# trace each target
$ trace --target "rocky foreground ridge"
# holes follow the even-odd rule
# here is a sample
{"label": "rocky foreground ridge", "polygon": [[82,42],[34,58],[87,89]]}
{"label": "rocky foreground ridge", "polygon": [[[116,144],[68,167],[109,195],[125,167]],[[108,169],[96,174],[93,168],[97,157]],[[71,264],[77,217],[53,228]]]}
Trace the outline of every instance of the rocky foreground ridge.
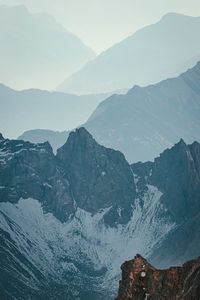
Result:
{"label": "rocky foreground ridge", "polygon": [[119,292],[118,296],[115,300],[159,300],[196,300],[200,299],[200,256],[196,259],[187,262],[181,267],[172,267],[168,269],[164,270],[159,270],[155,268],[150,264],[141,256],[138,253],[133,260],[127,261],[121,266],[122,272],[122,279],[119,285]]}

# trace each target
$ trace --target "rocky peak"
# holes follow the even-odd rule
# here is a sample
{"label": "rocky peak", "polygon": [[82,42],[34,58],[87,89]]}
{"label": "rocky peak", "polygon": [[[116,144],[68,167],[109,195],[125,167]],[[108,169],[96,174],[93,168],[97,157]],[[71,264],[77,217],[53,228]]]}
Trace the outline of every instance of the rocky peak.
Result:
{"label": "rocky peak", "polygon": [[[74,154],[80,154],[80,156],[84,155],[85,150],[86,151],[90,151],[97,146],[97,144],[90,133],[83,127],[79,128],[74,131],[70,132],[69,136],[66,143],[60,148],[58,149],[57,153],[57,157],[62,161],[67,164],[68,157],[68,153],[74,152]],[[83,151],[84,149],[84,153]]]}
{"label": "rocky peak", "polygon": [[159,270],[155,268],[150,264],[140,255],[136,255],[135,259],[130,261],[126,261],[121,267],[122,271],[122,279],[119,284],[119,292],[118,296],[115,300],[145,300],[149,299],[154,300],[195,300],[199,299],[200,291],[200,257],[194,260],[192,260],[186,263],[181,267],[172,267],[168,269],[164,270]]}
{"label": "rocky peak", "polygon": [[123,154],[117,151],[99,145],[85,128],[79,128],[74,132],[70,133],[69,137],[64,146],[57,150],[57,158],[64,164],[68,179],[71,184],[73,195],[78,207],[79,207],[94,214],[95,213],[102,209],[111,208],[105,218],[108,223],[114,225],[115,222],[125,223],[130,219],[131,206],[134,202],[135,194],[135,188],[132,171]]}
{"label": "rocky peak", "polygon": [[162,154],[151,163],[137,163],[132,165],[133,172],[139,176],[139,180],[140,186],[147,184],[155,185],[163,194],[161,198],[162,203],[166,206],[173,219],[179,223],[184,219],[192,216],[196,214],[196,211],[200,210],[199,196],[200,190],[200,183],[199,168],[200,164],[199,160],[200,144],[196,142],[191,145],[186,145],[182,139],[170,149],[165,150]]}
{"label": "rocky peak", "polygon": [[8,201],[16,204],[20,198],[26,199],[31,198],[39,200],[43,204],[44,211],[51,212],[62,221],[66,220],[70,214],[74,211],[73,201],[70,194],[68,181],[63,178],[64,169],[57,162],[51,148],[50,144],[47,142],[39,144],[34,144],[29,142],[25,142],[21,140],[12,140],[4,139],[0,144],[0,201]]}
{"label": "rocky peak", "polygon": [[4,138],[2,134],[0,132],[0,140],[4,140]]}

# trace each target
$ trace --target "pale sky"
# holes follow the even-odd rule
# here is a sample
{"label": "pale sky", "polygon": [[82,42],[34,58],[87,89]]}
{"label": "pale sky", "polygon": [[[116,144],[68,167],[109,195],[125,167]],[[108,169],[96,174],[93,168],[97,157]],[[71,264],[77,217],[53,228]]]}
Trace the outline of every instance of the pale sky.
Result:
{"label": "pale sky", "polygon": [[13,5],[23,4],[28,8],[30,12],[46,12],[52,15],[67,29],[78,36],[84,43],[90,47],[97,53],[101,52],[130,35],[140,28],[158,21],[162,16],[168,12],[177,12],[193,16],[200,16],[200,0],[0,0],[0,4]]}

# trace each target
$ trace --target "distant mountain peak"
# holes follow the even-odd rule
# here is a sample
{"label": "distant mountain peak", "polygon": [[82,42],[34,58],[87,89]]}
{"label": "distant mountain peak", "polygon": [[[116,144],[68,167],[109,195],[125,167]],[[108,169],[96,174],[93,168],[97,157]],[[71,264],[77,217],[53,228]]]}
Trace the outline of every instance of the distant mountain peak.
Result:
{"label": "distant mountain peak", "polygon": [[69,140],[73,138],[83,138],[92,139],[94,140],[92,136],[85,128],[86,127],[80,127],[76,129],[77,130],[71,132],[69,136]]}
{"label": "distant mountain peak", "polygon": [[[50,15],[45,13],[31,13],[24,5],[18,6],[0,6],[0,34],[1,52],[0,63],[1,67],[0,74],[0,81],[9,85],[16,89],[38,88],[43,89],[51,89],[59,83],[64,77],[72,74],[78,70],[86,63],[95,57],[95,53],[80,40],[80,38],[67,30]],[[31,69],[31,73],[27,77],[27,72]],[[8,51],[14,47],[16,51]],[[16,44],[16,39],[20,41]],[[53,72],[48,72],[48,70],[53,70]]]}
{"label": "distant mountain peak", "polygon": [[135,84],[142,86],[153,84],[165,79],[175,77],[190,67],[199,60],[199,50],[200,44],[197,33],[200,27],[200,18],[176,13],[168,13],[155,23],[142,28],[119,43],[108,49],[96,57],[94,60],[90,61],[75,73],[64,81],[58,88],[59,90],[76,93],[83,94],[102,92],[116,90],[125,87],[130,88]]}
{"label": "distant mountain peak", "polygon": [[179,17],[179,21],[181,18],[184,19],[189,18],[187,19],[193,18],[197,18],[192,16],[191,16],[175,12],[168,12],[170,13],[166,13],[165,15],[162,15],[164,16],[160,19],[164,21],[168,21],[177,20]]}
{"label": "distant mountain peak", "polygon": [[182,137],[177,144],[176,143],[174,147],[180,146],[179,147],[185,146],[183,147],[187,146],[184,140],[183,139]]}
{"label": "distant mountain peak", "polygon": [[2,134],[0,132],[0,140],[4,140],[4,138]]}
{"label": "distant mountain peak", "polygon": [[89,148],[91,145],[92,144],[97,145],[97,143],[92,136],[84,127],[80,127],[74,131],[71,131],[68,138],[66,142],[62,147],[57,150],[57,154],[60,158],[64,156],[63,155],[69,151],[69,149],[76,151],[81,147],[82,151]]}

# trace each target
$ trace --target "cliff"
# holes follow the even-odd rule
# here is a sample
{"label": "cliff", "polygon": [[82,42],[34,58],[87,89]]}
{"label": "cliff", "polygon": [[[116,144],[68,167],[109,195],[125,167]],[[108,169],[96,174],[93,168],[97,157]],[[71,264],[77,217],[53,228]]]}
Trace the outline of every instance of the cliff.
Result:
{"label": "cliff", "polygon": [[118,297],[114,300],[170,300],[196,300],[200,299],[200,257],[196,259],[187,262],[181,267],[172,267],[168,269],[164,270],[159,270],[155,268],[150,264],[141,256],[138,253],[133,260],[127,261],[121,266],[122,272],[122,279],[119,285],[119,292]]}

